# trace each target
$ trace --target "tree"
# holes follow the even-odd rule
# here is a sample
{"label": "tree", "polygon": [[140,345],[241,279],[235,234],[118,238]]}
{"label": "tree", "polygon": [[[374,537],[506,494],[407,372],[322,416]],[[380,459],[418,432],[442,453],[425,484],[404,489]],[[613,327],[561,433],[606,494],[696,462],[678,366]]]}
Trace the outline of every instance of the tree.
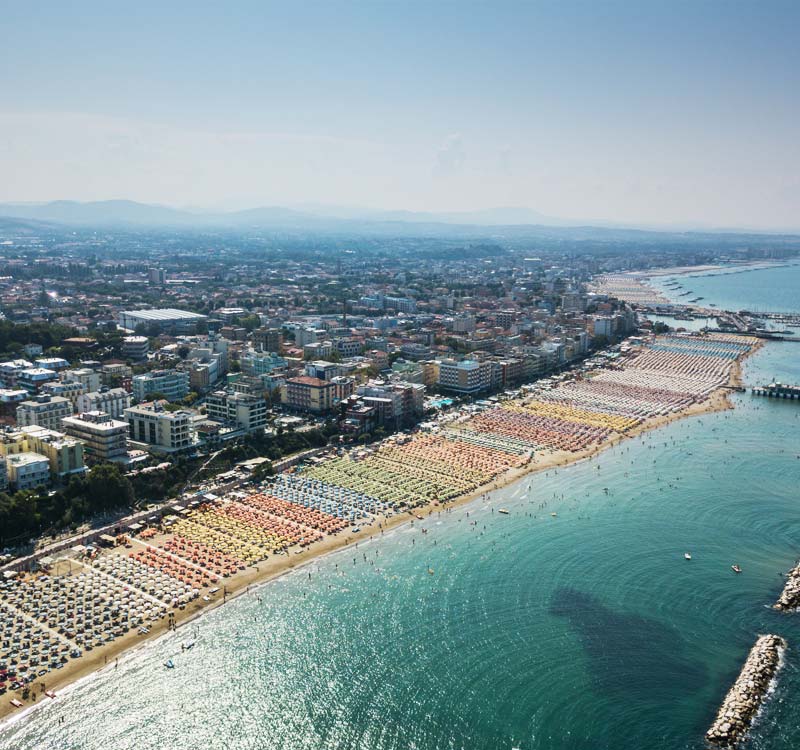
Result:
{"label": "tree", "polygon": [[94,511],[104,512],[119,507],[134,507],[134,493],[131,483],[121,472],[118,466],[108,463],[95,465],[89,472],[84,483],[84,492],[88,498]]}

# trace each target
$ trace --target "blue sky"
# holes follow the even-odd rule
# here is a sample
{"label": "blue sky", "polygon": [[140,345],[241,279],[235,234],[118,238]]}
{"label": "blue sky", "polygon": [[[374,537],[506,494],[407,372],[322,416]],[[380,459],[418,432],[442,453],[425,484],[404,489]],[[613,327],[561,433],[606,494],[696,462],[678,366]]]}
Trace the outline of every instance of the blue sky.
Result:
{"label": "blue sky", "polygon": [[0,192],[1,201],[126,198],[184,206],[239,207],[319,203],[422,210],[465,210],[506,205],[527,206],[548,215],[633,223],[780,228],[800,226],[800,2],[544,2],[514,3],[440,2],[212,3],[0,2]]}

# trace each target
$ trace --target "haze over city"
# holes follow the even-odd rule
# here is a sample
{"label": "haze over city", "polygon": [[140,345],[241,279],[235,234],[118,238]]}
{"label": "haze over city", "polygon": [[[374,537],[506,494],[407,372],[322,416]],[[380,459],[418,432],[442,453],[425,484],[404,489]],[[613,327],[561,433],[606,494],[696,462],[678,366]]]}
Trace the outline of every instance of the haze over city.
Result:
{"label": "haze over city", "polygon": [[800,149],[796,135],[800,112],[800,54],[796,39],[800,10],[796,2],[299,3],[138,3],[124,10],[101,3],[3,3],[0,54],[3,100],[0,110],[0,202],[125,199],[212,211],[272,206],[431,211],[464,211],[525,206],[534,218],[640,226],[798,229]]}

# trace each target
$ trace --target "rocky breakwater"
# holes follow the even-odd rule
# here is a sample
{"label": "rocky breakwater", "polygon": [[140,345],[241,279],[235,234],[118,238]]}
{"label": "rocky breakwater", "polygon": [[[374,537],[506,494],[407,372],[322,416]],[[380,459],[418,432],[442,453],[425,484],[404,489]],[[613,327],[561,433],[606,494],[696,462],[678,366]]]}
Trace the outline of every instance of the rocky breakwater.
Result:
{"label": "rocky breakwater", "polygon": [[776,610],[787,611],[797,609],[800,605],[800,562],[788,575],[786,583],[782,592],[776,603],[773,605]]}
{"label": "rocky breakwater", "polygon": [[780,665],[782,651],[787,647],[784,639],[776,635],[760,635],[756,641],[747,658],[738,678],[727,694],[714,722],[706,734],[706,739],[713,744],[723,747],[733,747],[745,734],[764,700],[770,684]]}

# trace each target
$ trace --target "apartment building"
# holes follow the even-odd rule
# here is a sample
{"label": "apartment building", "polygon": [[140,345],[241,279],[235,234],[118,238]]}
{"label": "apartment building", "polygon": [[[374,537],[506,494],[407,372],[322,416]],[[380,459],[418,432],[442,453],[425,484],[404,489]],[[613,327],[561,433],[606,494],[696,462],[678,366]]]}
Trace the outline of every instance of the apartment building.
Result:
{"label": "apartment building", "polygon": [[331,411],[335,403],[336,385],[331,382],[308,376],[287,379],[282,394],[282,400],[289,408],[308,413],[325,413]]}
{"label": "apartment building", "polygon": [[25,370],[33,367],[33,363],[27,360],[21,359],[11,360],[0,363],[0,386],[7,389],[19,388],[18,383],[18,377],[21,372]]}
{"label": "apartment building", "polygon": [[287,366],[287,360],[270,351],[264,352],[253,350],[249,350],[240,357],[240,364],[242,372],[248,375],[260,375],[269,373],[276,369],[281,369]]}
{"label": "apartment building", "polygon": [[208,395],[206,399],[207,416],[211,419],[226,424],[234,425],[248,432],[264,431],[267,421],[267,405],[265,399],[240,393],[229,393],[225,391],[216,391]]}
{"label": "apartment building", "polygon": [[309,377],[316,378],[322,380],[329,381],[343,374],[343,367],[339,364],[322,360],[313,361],[307,362],[305,366],[305,375]]}
{"label": "apartment building", "polygon": [[144,374],[135,376],[132,378],[133,396],[138,401],[145,401],[154,393],[162,394],[168,401],[176,401],[185,397],[189,392],[189,374],[178,370],[159,370]]}
{"label": "apartment building", "polygon": [[82,394],[77,398],[76,405],[78,413],[101,411],[116,419],[121,419],[124,414],[124,410],[131,405],[131,395],[122,388],[103,388],[97,391]]}
{"label": "apartment building", "polygon": [[254,348],[261,351],[279,353],[281,349],[282,339],[281,330],[274,328],[261,327],[253,331],[253,335],[252,339]]}
{"label": "apartment building", "polygon": [[143,336],[128,336],[123,338],[121,350],[124,357],[134,362],[140,362],[146,360],[149,352],[149,341],[147,337]]}
{"label": "apartment building", "polygon": [[28,426],[17,430],[6,431],[0,434],[0,455],[8,457],[20,454],[37,454],[47,459],[50,474],[61,479],[71,474],[82,474],[86,470],[83,453],[83,443],[60,432],[37,426]]}
{"label": "apartment building", "polygon": [[110,461],[124,460],[127,456],[128,422],[115,419],[108,414],[98,411],[88,411],[80,414],[68,417],[62,420],[64,432],[68,435],[82,442],[85,447],[86,454],[95,460]]}
{"label": "apartment building", "polygon": [[91,392],[96,391],[100,388],[101,382],[101,378],[100,373],[88,367],[65,370],[61,372],[60,376],[61,382],[76,382],[81,383],[84,387],[86,392]]}
{"label": "apartment building", "polygon": [[186,410],[170,412],[163,409],[163,402],[145,403],[125,409],[124,415],[129,427],[129,436],[131,440],[146,444],[155,452],[174,452],[189,448],[193,444],[192,425],[193,412]]}
{"label": "apartment building", "polygon": [[58,396],[50,396],[40,395],[19,404],[16,411],[17,419],[17,425],[21,427],[34,425],[53,430],[61,430],[61,421],[64,417],[69,416],[73,413],[71,402],[66,398]]}
{"label": "apartment building", "polygon": [[46,383],[42,386],[41,391],[42,395],[63,397],[69,400],[72,406],[74,412],[77,408],[77,403],[78,397],[86,392],[86,388],[84,384],[79,382],[67,382],[54,381]]}
{"label": "apartment building", "polygon": [[467,395],[478,393],[491,387],[492,381],[492,363],[473,360],[456,361],[452,360],[442,360],[439,364],[439,377],[438,384],[441,389]]}
{"label": "apartment building", "polygon": [[41,389],[46,383],[58,380],[58,375],[55,371],[42,368],[32,367],[19,371],[16,375],[16,385],[32,394],[39,393]]}
{"label": "apartment building", "polygon": [[32,489],[49,484],[50,478],[50,465],[47,458],[37,453],[29,452],[24,452],[5,457],[5,461],[7,473],[7,481],[9,486],[16,490]]}

